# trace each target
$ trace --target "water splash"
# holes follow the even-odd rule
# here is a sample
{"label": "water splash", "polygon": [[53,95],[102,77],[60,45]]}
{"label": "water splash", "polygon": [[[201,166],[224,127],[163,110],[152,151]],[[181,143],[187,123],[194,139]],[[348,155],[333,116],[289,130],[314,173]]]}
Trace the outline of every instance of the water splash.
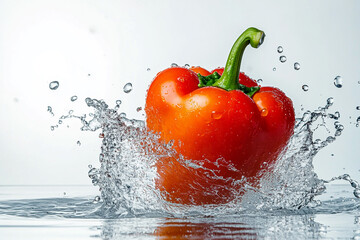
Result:
{"label": "water splash", "polygon": [[[227,204],[222,205],[190,206],[170,203],[165,201],[155,186],[155,181],[157,177],[156,162],[164,156],[176,158],[177,154],[172,148],[173,142],[165,143],[160,142],[158,135],[148,132],[143,121],[126,118],[126,114],[119,111],[121,100],[116,101],[115,109],[110,108],[104,101],[90,98],[86,98],[85,103],[95,111],[91,114],[80,116],[74,116],[71,110],[68,115],[64,115],[59,119],[78,118],[82,123],[82,131],[91,131],[102,130],[98,137],[102,139],[101,152],[99,156],[100,168],[91,167],[88,174],[94,186],[98,186],[101,192],[101,214],[107,217],[117,217],[146,215],[177,216],[196,214],[209,215],[240,212],[245,211],[258,211],[280,209],[286,209],[290,210],[316,206],[320,203],[314,198],[324,192],[326,183],[340,179],[348,181],[345,177],[339,177],[329,180],[320,180],[314,171],[312,162],[314,157],[320,150],[336,140],[344,128],[339,121],[340,116],[339,112],[332,113],[328,110],[334,103],[333,98],[328,98],[326,106],[313,111],[306,111],[301,118],[296,119],[295,132],[288,146],[275,165],[271,166],[272,171],[264,171],[260,173],[260,184],[255,186],[247,182],[242,190],[243,196]],[[328,135],[322,139],[314,139],[314,135],[319,128],[325,128]],[[355,180],[349,181],[354,190],[354,196],[359,197],[360,188]],[[188,168],[199,167],[188,160],[176,159]]]}

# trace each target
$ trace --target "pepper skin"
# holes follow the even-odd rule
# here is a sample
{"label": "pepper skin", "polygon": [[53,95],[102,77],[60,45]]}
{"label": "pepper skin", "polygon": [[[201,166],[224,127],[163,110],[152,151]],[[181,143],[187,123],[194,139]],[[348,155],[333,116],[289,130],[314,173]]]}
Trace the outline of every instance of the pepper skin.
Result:
{"label": "pepper skin", "polygon": [[[276,88],[270,87],[258,87],[256,83],[243,74],[239,76],[241,60],[244,49],[249,44],[256,48],[263,42],[264,32],[254,28],[248,28],[236,41],[231,51],[223,73],[206,77],[196,73],[196,69],[191,70],[186,68],[172,67],[158,73],[149,88],[145,107],[147,128],[151,131],[159,134],[164,143],[174,139],[173,147],[179,155],[175,157],[164,157],[156,163],[158,175],[156,185],[165,200],[175,203],[196,205],[209,204],[223,204],[241,196],[243,178],[255,182],[257,176],[262,169],[263,163],[272,164],[285,148],[293,133],[295,118],[292,102],[283,92]],[[247,87],[241,84],[242,78],[251,84]]]}

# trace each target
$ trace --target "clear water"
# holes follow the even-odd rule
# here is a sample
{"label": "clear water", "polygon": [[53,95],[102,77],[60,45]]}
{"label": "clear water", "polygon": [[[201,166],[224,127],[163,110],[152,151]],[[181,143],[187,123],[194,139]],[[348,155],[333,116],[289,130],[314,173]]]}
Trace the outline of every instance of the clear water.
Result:
{"label": "clear water", "polygon": [[[121,100],[116,101],[115,107],[111,108],[102,100],[88,98],[84,101],[94,112],[80,116],[73,115],[73,111],[60,117],[59,124],[70,118],[75,118],[82,122],[82,131],[94,131],[103,141],[99,156],[100,168],[89,167],[88,175],[93,186],[0,186],[0,235],[8,239],[14,238],[39,239],[62,239],[66,238],[75,239],[97,238],[104,239],[157,239],[161,238],[196,239],[297,239],[342,238],[360,239],[360,187],[357,181],[346,174],[329,179],[319,179],[313,168],[313,158],[320,150],[334,142],[341,134],[344,128],[340,120],[340,113],[331,111],[333,98],[327,99],[326,105],[313,111],[307,111],[296,121],[295,132],[286,149],[273,167],[264,165],[264,170],[257,175],[260,180],[259,186],[254,186],[246,179],[240,180],[245,187],[237,193],[240,197],[226,204],[197,206],[175,204],[164,201],[155,185],[156,174],[155,162],[165,156],[176,157],[177,155],[172,148],[173,142],[162,143],[157,135],[148,132],[143,121],[126,118],[126,114],[121,112]],[[201,168],[196,161],[180,157],[175,159],[188,168]],[[127,83],[124,87],[124,92],[131,92],[132,86]],[[50,130],[58,130],[59,125],[55,125]],[[49,105],[48,112],[54,113]]]}
{"label": "clear water", "polygon": [[213,239],[360,239],[360,201],[352,196],[352,188],[348,185],[341,185],[327,184],[326,192],[317,198],[322,203],[315,207],[306,207],[299,210],[290,210],[246,211],[234,212],[230,214],[202,215],[191,215],[184,217],[169,217],[158,215],[145,215],[134,217],[104,217],[103,202],[94,203],[94,197],[98,194],[97,189],[92,186],[0,186],[0,233],[1,239],[113,239]]}

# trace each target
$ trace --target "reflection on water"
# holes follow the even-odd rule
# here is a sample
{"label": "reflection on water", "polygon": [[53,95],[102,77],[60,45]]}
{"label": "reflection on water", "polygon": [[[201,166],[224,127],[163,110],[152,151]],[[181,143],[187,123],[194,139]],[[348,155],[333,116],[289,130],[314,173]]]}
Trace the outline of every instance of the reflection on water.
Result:
{"label": "reflection on water", "polygon": [[345,238],[360,239],[360,199],[354,198],[352,194],[352,189],[347,185],[329,185],[325,194],[319,196],[320,204],[314,207],[309,207],[298,210],[279,210],[241,211],[237,213],[217,215],[195,215],[179,218],[169,218],[161,215],[147,214],[135,217],[119,218],[105,218],[101,202],[94,203],[93,198],[97,194],[92,187],[29,187],[0,187],[0,233],[1,239],[49,239],[49,235],[53,239],[100,239],[107,240],[130,239],[323,239],[331,239]]}

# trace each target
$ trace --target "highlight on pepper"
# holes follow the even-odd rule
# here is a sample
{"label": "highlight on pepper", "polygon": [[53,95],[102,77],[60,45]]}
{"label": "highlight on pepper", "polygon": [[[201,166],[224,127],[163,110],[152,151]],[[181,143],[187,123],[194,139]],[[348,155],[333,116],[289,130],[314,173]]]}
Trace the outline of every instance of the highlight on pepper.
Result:
{"label": "highlight on pepper", "polygon": [[235,42],[231,50],[224,68],[215,69],[210,72],[200,67],[185,68],[181,67],[171,67],[162,71],[155,77],[148,90],[145,109],[146,115],[146,122],[148,130],[159,134],[162,141],[167,142],[174,140],[173,148],[178,152],[178,157],[164,157],[156,163],[158,177],[156,181],[156,186],[165,200],[175,203],[195,205],[212,204],[223,204],[241,198],[244,180],[256,184],[260,172],[265,164],[269,166],[276,161],[287,145],[294,131],[295,117],[292,101],[279,88],[258,86],[257,82],[240,72],[241,61],[245,48],[250,44],[253,48],[257,48],[263,43],[265,35],[263,31],[253,28],[247,28]]}

